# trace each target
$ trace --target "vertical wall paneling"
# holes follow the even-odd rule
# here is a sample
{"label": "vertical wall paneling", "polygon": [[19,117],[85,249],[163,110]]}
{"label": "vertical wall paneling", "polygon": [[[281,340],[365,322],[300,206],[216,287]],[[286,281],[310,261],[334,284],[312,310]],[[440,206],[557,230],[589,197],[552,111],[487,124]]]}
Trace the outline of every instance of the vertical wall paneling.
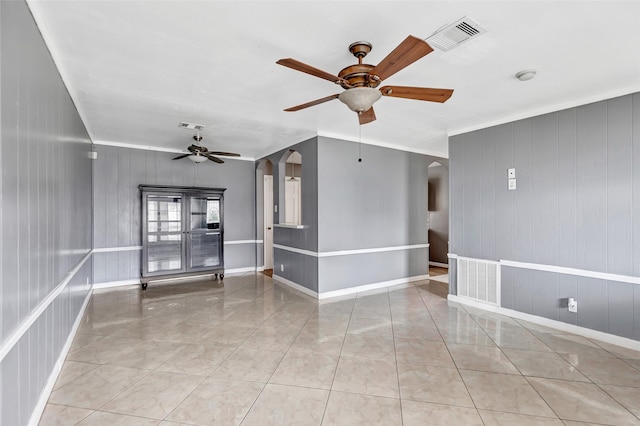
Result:
{"label": "vertical wall paneling", "polygon": [[[632,172],[632,237],[632,246],[634,251],[633,262],[633,276],[640,276],[640,257],[639,253],[640,249],[640,93],[636,93],[632,95]],[[640,305],[637,305],[636,314],[636,320],[639,327],[636,329],[640,334]]]}
{"label": "vertical wall paneling", "polygon": [[[4,190],[2,169],[0,169],[0,271],[4,269],[3,265],[4,257],[4,231],[3,210],[2,208],[4,200],[3,195]],[[4,88],[5,84],[5,78],[1,64],[2,57],[0,51],[0,99],[5,99],[5,95],[11,102],[16,100],[15,88],[8,90]],[[1,130],[3,127],[4,112],[0,103],[0,166],[3,164],[4,138]],[[4,328],[3,324],[4,320],[4,313],[5,303],[0,302],[0,309],[3,311],[0,314],[0,341],[4,341]],[[2,412],[2,405],[3,401],[2,394],[2,366],[0,363],[0,412]],[[0,272],[0,295],[4,295],[4,274]],[[0,49],[4,46],[3,39],[3,33],[0,29]],[[2,8],[0,8],[0,26],[4,23],[2,16]]]}
{"label": "vertical wall paneling", "polygon": [[558,252],[558,134],[558,114],[548,114],[531,119],[531,205],[531,259],[534,263],[549,264],[557,264]]}
{"label": "vertical wall paneling", "polygon": [[[633,276],[640,276],[640,238],[640,130],[640,93],[636,93],[632,95],[632,127],[633,131],[632,136],[632,210],[633,214],[632,221],[632,228],[633,265]],[[634,286],[634,338],[640,341],[640,286]]]}
{"label": "vertical wall paneling", "polygon": [[[449,162],[449,212],[450,216],[449,227],[449,249],[451,253],[459,253],[464,247],[463,235],[464,231],[464,211],[463,207],[464,193],[464,175],[465,153],[466,140],[465,135],[458,135],[449,139],[449,144],[448,149],[450,157],[458,159],[455,163]],[[456,261],[451,261],[449,265],[449,291],[453,294],[457,294],[456,280],[453,278],[456,274]]]}
{"label": "vertical wall paneling", "polygon": [[606,209],[606,236],[607,240],[606,249],[607,260],[606,271],[617,271],[621,274],[629,275],[633,274],[633,228],[633,218],[632,205],[633,201],[632,168],[633,163],[632,150],[632,97],[628,96],[607,101],[607,129],[606,178],[607,186],[605,203]]}
{"label": "vertical wall paneling", "polygon": [[[19,109],[14,107],[8,109],[3,106],[1,110],[2,116],[1,140],[2,178],[2,240],[4,249],[2,253],[2,330],[0,330],[0,337],[3,341],[17,326],[19,321],[18,302],[18,254],[16,249],[19,239],[19,229],[15,225],[18,212],[15,208],[18,204],[18,174],[16,168],[18,161]],[[8,36],[19,33],[19,22],[9,18],[4,10],[0,15],[1,22],[0,51],[2,58],[0,73],[3,104],[16,105],[23,95],[21,91],[19,67],[9,69],[6,65],[6,58],[13,58],[18,62],[20,57],[20,46],[16,43],[8,43]],[[9,133],[9,124],[11,124],[12,133]]]}
{"label": "vertical wall paneling", "polygon": [[[205,163],[196,164],[186,159],[173,162],[174,153],[158,152],[110,146],[99,145],[94,147],[99,157],[94,163],[95,249],[109,248],[115,251],[94,253],[94,283],[101,283],[137,280],[140,275],[140,250],[131,250],[127,248],[141,246],[141,201],[138,184],[178,185],[227,188],[225,192],[225,241],[255,240],[254,162],[226,158],[224,164]],[[247,243],[252,248],[247,248],[245,243],[237,247],[225,248],[225,267],[229,269],[255,267],[255,243]]]}
{"label": "vertical wall paneling", "polygon": [[532,288],[535,290],[531,292],[531,314],[556,320],[559,318],[560,302],[559,293],[558,278],[558,274],[542,271],[528,271],[531,275]]}
{"label": "vertical wall paneling", "polygon": [[[512,242],[514,260],[530,259],[531,254],[531,242],[532,236],[531,223],[532,219],[531,184],[531,120],[513,123],[513,166],[516,170],[517,189],[513,192],[513,206],[514,212]],[[532,307],[531,303],[532,279],[530,271],[522,270],[514,270],[513,293],[513,308],[531,314]]]}
{"label": "vertical wall paneling", "polygon": [[481,207],[479,212],[481,223],[480,231],[481,237],[481,252],[479,257],[485,259],[491,259],[495,258],[496,252],[496,227],[495,216],[496,214],[495,201],[497,189],[494,180],[496,165],[495,155],[496,131],[494,127],[481,131],[481,184],[480,199]]}
{"label": "vertical wall paneling", "polygon": [[576,129],[577,127],[578,154],[576,163],[577,169],[576,203],[577,207],[577,227],[582,231],[577,234],[577,268],[600,271],[606,271],[607,255],[606,251],[607,241],[607,208],[606,204],[607,196],[607,186],[606,182],[608,165],[607,158],[607,127],[606,123],[607,113],[607,102],[601,102],[577,108]]}
{"label": "vertical wall paneling", "polygon": [[577,177],[576,161],[577,157],[576,110],[572,109],[558,112],[558,147],[557,151],[558,177],[557,183],[558,193],[558,248],[559,246],[557,261],[559,265],[570,267],[577,267],[577,242],[576,181]]}
{"label": "vertical wall paneling", "polygon": [[501,306],[505,308],[514,309],[513,298],[514,300],[514,268],[506,267],[501,267],[500,271],[501,277]]}
{"label": "vertical wall paneling", "polygon": [[90,148],[89,137],[25,2],[0,2],[0,171],[0,264],[0,347],[3,355],[0,359],[0,425],[24,425],[29,422],[69,338],[89,290],[86,281],[92,274],[92,261],[87,261],[80,267],[79,262],[88,259],[92,244],[92,164],[87,155]]}
{"label": "vertical wall paneling", "polygon": [[503,125],[495,128],[494,135],[494,179],[495,191],[494,208],[495,220],[499,227],[494,227],[495,241],[495,259],[509,259],[512,255],[512,239],[514,215],[513,212],[513,198],[514,192],[507,189],[507,175],[508,169],[513,167],[513,146],[512,142],[513,130],[512,125]]}
{"label": "vertical wall paneling", "polygon": [[609,298],[607,292],[607,281],[593,278],[582,277],[578,277],[578,283],[577,298],[580,315],[577,315],[577,325],[587,328],[605,332],[609,332],[608,322],[609,312]]}
{"label": "vertical wall paneling", "polygon": [[607,281],[608,313],[608,332],[617,335],[633,339],[634,335],[634,287],[639,287],[633,284]]}
{"label": "vertical wall paneling", "polygon": [[[587,272],[603,272],[633,277],[640,276],[640,159],[640,93],[612,99],[452,137],[450,141],[451,217],[452,252],[460,256],[475,257],[478,252],[478,244],[485,244],[484,234],[475,233],[475,214],[483,217],[483,230],[492,226],[484,221],[493,216],[496,235],[495,255],[491,256],[490,249],[482,252],[488,260],[510,260],[552,267],[556,266],[580,269]],[[502,307],[630,338],[640,339],[640,285],[611,280],[502,266]],[[507,167],[516,167],[517,190],[504,192]],[[566,301],[571,296],[578,300],[578,314],[567,312]],[[485,155],[478,161],[478,147],[481,143],[485,152],[494,152],[493,162]],[[495,198],[495,209],[477,201]],[[492,173],[495,185],[487,185],[485,179]],[[472,185],[477,181],[484,182],[479,188]]]}
{"label": "vertical wall paneling", "polygon": [[513,252],[512,257],[516,260],[529,259],[531,255],[531,203],[531,121],[527,120],[513,123],[513,166],[516,170],[517,188],[513,193],[513,203],[514,213],[512,241]]}
{"label": "vertical wall paneling", "polygon": [[464,193],[465,195],[462,206],[463,210],[463,220],[462,239],[464,246],[468,248],[468,257],[481,258],[482,252],[482,218],[481,214],[482,198],[481,190],[482,186],[481,173],[482,175],[482,148],[480,140],[466,141],[466,154],[463,159],[465,172],[463,176]]}

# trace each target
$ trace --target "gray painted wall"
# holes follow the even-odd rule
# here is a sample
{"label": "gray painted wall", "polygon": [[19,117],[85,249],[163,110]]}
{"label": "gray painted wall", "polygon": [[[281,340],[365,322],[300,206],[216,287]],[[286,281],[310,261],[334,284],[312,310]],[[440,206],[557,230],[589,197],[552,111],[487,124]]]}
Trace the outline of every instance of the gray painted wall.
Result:
{"label": "gray painted wall", "polygon": [[[268,156],[258,162],[268,159],[274,164],[274,200],[279,200],[279,213],[283,213],[283,158],[290,148],[302,154],[302,222],[304,229],[275,228],[274,244],[319,253],[334,251],[392,247],[427,243],[428,214],[427,210],[428,172],[429,157],[423,155],[368,145],[362,145],[362,162],[358,162],[358,144],[319,136]],[[276,248],[274,252],[274,274],[319,293],[428,274],[428,248],[378,253],[323,257],[311,254],[303,254]]]}
{"label": "gray painted wall", "polygon": [[358,162],[358,143],[320,137],[318,147],[318,198],[318,212],[320,232],[318,248],[320,252],[340,250],[362,249],[417,244],[427,243],[427,157],[423,155],[370,145],[362,145],[362,162]]}
{"label": "gray painted wall", "polygon": [[[1,207],[0,244],[0,341],[4,346],[15,331],[30,318],[35,308],[44,301],[91,250],[91,172],[92,164],[87,155],[90,148],[90,139],[24,0],[4,2],[0,3],[0,143],[0,203]],[[91,261],[87,261],[61,292],[27,330],[0,363],[0,425],[26,425],[63,349],[89,290],[87,280],[92,276]]]}
{"label": "gray painted wall", "polygon": [[[639,277],[640,273],[640,93],[621,97],[452,137],[449,143],[451,199],[451,252],[463,256],[494,260],[512,260]],[[502,305],[507,308],[640,340],[640,285],[512,268],[502,268]],[[574,297],[578,300],[578,314],[569,314],[559,299]],[[507,191],[507,170],[516,167],[517,191]],[[449,290],[455,294],[455,284]]]}
{"label": "gray painted wall", "polygon": [[[95,146],[99,158],[94,163],[94,248],[121,248],[141,245],[141,201],[138,184],[226,188],[224,195],[224,241],[255,240],[255,193],[254,162],[226,158],[224,164],[205,163],[196,164],[186,159],[172,161],[178,154],[107,146]],[[94,283],[134,280],[140,277],[140,250],[124,250],[114,252],[94,253]],[[225,245],[225,269],[256,267],[256,243]]]}
{"label": "gray painted wall", "polygon": [[[358,143],[322,137],[318,137],[318,252],[323,252],[403,246],[427,243],[428,214],[427,209],[428,183],[428,156],[370,145],[361,145],[362,162],[358,162]],[[321,292],[329,291],[428,274],[428,249],[419,249],[340,256],[323,257],[320,261],[319,273],[320,277],[319,286]]]}
{"label": "gray painted wall", "polygon": [[428,236],[429,242],[429,260],[435,262],[447,264],[448,262],[449,218],[449,173],[448,166],[444,165],[439,165],[428,168],[429,193],[429,232]]}
{"label": "gray painted wall", "polygon": [[[290,229],[278,227],[274,227],[274,244],[316,252],[318,248],[318,204],[317,191],[318,185],[317,138],[312,138],[270,155],[258,161],[270,160],[273,166],[272,172],[274,185],[273,190],[274,204],[278,204],[278,213],[274,213],[274,225],[284,220],[284,185],[285,167],[284,162],[289,150],[292,149],[300,153],[302,157],[301,174],[302,174],[301,203],[303,229]],[[318,290],[317,258],[279,249],[274,249],[274,274],[301,285],[314,291]],[[258,211],[257,215],[262,219],[262,211]]]}

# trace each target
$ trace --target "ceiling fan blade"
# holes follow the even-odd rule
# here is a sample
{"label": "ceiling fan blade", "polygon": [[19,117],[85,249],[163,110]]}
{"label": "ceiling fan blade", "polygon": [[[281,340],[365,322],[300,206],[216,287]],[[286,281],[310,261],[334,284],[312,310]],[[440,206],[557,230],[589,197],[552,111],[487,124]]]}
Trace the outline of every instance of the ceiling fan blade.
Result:
{"label": "ceiling fan blade", "polygon": [[372,122],[376,120],[376,116],[373,108],[372,106],[369,110],[359,113],[358,114],[359,124],[362,125]]}
{"label": "ceiling fan blade", "polygon": [[214,151],[208,151],[207,154],[223,156],[232,157],[240,157],[241,155],[237,153],[222,152]]}
{"label": "ceiling fan blade", "polygon": [[189,156],[193,154],[189,153],[187,154],[181,155],[174,158],[171,160],[176,160],[188,157]]}
{"label": "ceiling fan blade", "polygon": [[380,80],[384,80],[399,71],[421,58],[434,51],[427,42],[419,38],[410,35],[376,66],[371,71],[368,75],[377,76]]}
{"label": "ceiling fan blade", "polygon": [[445,89],[423,88],[417,87],[395,86],[383,86],[380,90],[382,95],[386,96],[410,99],[443,103],[449,99],[452,95],[454,90],[450,89]]}
{"label": "ceiling fan blade", "polygon": [[335,94],[329,96],[299,105],[285,109],[284,111],[291,112],[296,111],[313,106],[330,101],[331,100],[338,98],[339,94]]}
{"label": "ceiling fan blade", "polygon": [[189,151],[193,153],[202,152],[206,152],[206,148],[202,146],[197,146],[199,145],[192,144],[186,149]]}
{"label": "ceiling fan blade", "polygon": [[225,162],[221,159],[209,154],[210,153],[203,153],[202,155],[209,159],[210,160],[220,164],[224,163]]}
{"label": "ceiling fan blade", "polygon": [[284,58],[286,59],[281,59],[276,62],[278,64],[299,71],[333,82],[337,84],[343,81],[340,77],[301,62],[291,58]]}

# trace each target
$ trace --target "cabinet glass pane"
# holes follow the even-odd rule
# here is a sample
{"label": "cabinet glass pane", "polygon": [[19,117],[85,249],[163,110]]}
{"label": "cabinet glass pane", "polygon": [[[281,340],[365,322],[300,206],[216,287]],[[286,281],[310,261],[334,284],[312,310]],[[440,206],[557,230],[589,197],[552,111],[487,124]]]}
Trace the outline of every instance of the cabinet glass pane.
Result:
{"label": "cabinet glass pane", "polygon": [[221,265],[220,252],[220,234],[216,232],[217,233],[191,233],[191,268],[196,268],[215,267]]}
{"label": "cabinet glass pane", "polygon": [[220,200],[212,197],[193,197],[191,200],[191,220],[190,227],[191,231],[195,230],[220,229]]}
{"label": "cabinet glass pane", "polygon": [[173,271],[182,269],[181,252],[181,234],[177,234],[157,235],[148,235],[148,244],[147,248],[148,264],[148,272]]}
{"label": "cabinet glass pane", "polygon": [[182,197],[178,195],[147,195],[147,269],[149,273],[153,273],[166,271],[172,272],[183,270],[182,259],[182,220],[181,215]]}

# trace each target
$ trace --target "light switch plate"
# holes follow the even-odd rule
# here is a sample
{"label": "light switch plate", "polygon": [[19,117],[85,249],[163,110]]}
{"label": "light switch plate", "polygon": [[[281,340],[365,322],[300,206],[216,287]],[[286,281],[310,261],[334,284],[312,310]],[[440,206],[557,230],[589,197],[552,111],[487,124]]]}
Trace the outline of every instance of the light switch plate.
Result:
{"label": "light switch plate", "polygon": [[508,179],[508,190],[516,190],[516,180],[515,178],[512,178]]}
{"label": "light switch plate", "polygon": [[509,168],[508,171],[508,178],[511,179],[515,178],[515,168]]}

